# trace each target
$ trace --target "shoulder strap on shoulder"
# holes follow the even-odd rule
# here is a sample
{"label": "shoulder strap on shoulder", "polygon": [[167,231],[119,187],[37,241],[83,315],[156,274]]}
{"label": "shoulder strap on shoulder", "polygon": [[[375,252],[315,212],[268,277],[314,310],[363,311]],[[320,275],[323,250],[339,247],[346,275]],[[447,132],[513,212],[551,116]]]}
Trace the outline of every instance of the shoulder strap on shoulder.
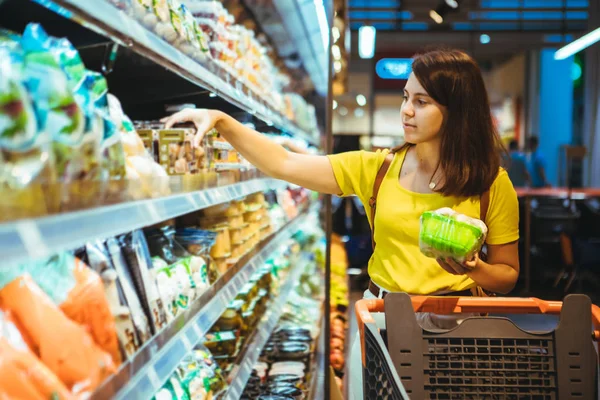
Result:
{"label": "shoulder strap on shoulder", "polygon": [[376,176],[374,183],[372,196],[369,200],[369,205],[371,210],[370,214],[372,227],[371,232],[372,240],[372,244],[373,250],[375,247],[374,233],[375,227],[375,223],[376,205],[378,192],[380,188],[382,182],[385,177],[388,170],[394,157],[394,153],[390,152],[385,158]]}
{"label": "shoulder strap on shoulder", "polygon": [[481,220],[485,223],[486,223],[486,219],[489,206],[490,198],[490,191],[488,190],[481,195],[480,200],[480,220]]}

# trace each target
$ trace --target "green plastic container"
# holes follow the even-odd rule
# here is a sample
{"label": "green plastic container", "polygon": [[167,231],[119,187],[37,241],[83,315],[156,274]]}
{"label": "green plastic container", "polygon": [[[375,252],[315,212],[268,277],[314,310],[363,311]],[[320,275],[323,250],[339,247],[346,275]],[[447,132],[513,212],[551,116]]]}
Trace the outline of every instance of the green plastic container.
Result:
{"label": "green plastic container", "polygon": [[422,214],[419,242],[422,253],[429,257],[436,258],[452,258],[460,262],[472,259],[474,255],[478,252],[483,244],[485,233],[480,227],[461,221],[457,220],[455,216],[441,214],[435,211],[429,211]]}

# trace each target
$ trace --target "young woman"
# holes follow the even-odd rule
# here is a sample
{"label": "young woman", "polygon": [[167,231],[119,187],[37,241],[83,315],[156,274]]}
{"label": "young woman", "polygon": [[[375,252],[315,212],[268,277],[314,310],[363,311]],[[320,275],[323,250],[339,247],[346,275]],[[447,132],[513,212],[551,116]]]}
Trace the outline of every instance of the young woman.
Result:
{"label": "young woman", "polygon": [[[378,191],[374,238],[376,246],[368,267],[371,282],[365,296],[382,298],[386,292],[406,292],[410,294],[460,294],[476,285],[491,292],[508,293],[514,286],[519,274],[518,239],[518,199],[506,171],[500,168],[501,145],[492,120],[488,98],[480,70],[475,61],[465,53],[453,50],[426,52],[414,58],[412,72],[405,87],[401,111],[406,144],[392,151],[372,152],[358,151],[326,156],[292,153],[217,110],[184,110],[164,120],[167,128],[176,123],[191,121],[197,126],[196,146],[200,143],[204,133],[214,127],[248,160],[266,174],[323,193],[342,195],[358,195],[370,215],[369,199],[372,195],[377,174],[387,157],[391,162]],[[448,207],[471,217],[480,218],[481,199],[490,199],[484,221],[488,227],[486,261],[478,256],[462,265],[450,259],[436,260],[426,257],[420,252],[418,241],[420,215],[425,211]],[[361,370],[352,373],[352,394],[361,399]],[[441,322],[431,321],[433,325],[445,325]]]}

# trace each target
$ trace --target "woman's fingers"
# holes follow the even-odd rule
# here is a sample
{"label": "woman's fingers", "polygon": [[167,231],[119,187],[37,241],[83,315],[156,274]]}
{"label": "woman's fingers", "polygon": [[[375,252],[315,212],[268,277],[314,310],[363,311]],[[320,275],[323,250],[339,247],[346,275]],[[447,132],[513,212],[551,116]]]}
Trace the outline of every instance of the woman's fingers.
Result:
{"label": "woman's fingers", "polygon": [[440,266],[441,267],[447,272],[454,275],[457,275],[457,272],[443,259],[436,259],[436,260]]}
{"label": "woman's fingers", "polygon": [[462,275],[467,273],[467,269],[462,265],[453,259],[451,258],[447,258],[446,261],[455,271],[458,275]]}
{"label": "woman's fingers", "polygon": [[193,115],[192,111],[196,111],[192,109],[184,109],[170,116],[161,119],[160,121],[165,124],[165,129],[170,129],[174,125],[178,123],[188,122],[193,120]]}
{"label": "woman's fingers", "polygon": [[165,124],[165,129],[170,129],[176,124],[187,122],[192,122],[196,128],[196,134],[194,138],[194,146],[197,147],[201,146],[203,138],[208,131],[213,128],[214,124],[207,110],[203,109],[184,109],[170,116],[161,119],[160,121]]}

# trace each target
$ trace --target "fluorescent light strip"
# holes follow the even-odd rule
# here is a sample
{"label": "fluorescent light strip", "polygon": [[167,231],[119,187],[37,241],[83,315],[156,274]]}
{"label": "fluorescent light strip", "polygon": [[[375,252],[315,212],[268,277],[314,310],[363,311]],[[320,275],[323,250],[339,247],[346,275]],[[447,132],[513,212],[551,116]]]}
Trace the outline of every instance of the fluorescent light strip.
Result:
{"label": "fluorescent light strip", "polygon": [[554,60],[562,60],[567,58],[575,54],[597,42],[600,40],[600,28],[598,28],[593,31],[587,34],[567,45],[556,51],[554,55]]}
{"label": "fluorescent light strip", "polygon": [[367,59],[374,57],[375,49],[376,29],[372,26],[363,26],[359,28],[359,54],[360,58]]}
{"label": "fluorescent light strip", "polygon": [[326,53],[329,46],[329,26],[324,5],[323,0],[314,0],[316,11],[323,43],[324,49]]}

